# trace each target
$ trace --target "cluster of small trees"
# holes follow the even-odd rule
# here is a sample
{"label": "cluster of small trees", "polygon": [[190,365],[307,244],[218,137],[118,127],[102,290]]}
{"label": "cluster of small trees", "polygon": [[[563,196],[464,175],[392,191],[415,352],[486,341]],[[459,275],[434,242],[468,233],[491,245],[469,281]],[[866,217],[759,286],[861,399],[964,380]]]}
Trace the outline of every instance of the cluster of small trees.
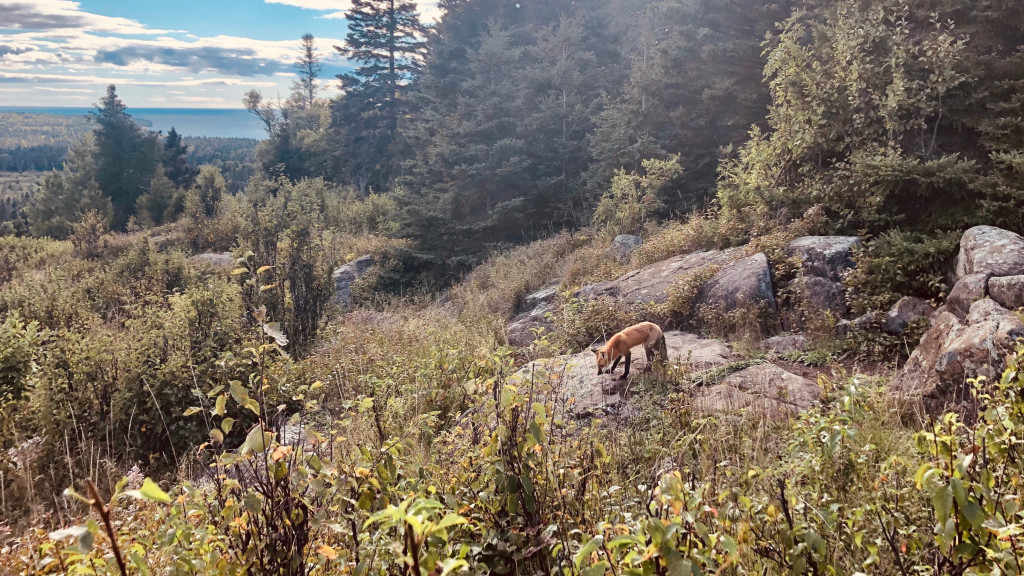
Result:
{"label": "cluster of small trees", "polygon": [[[111,85],[93,115],[96,128],[71,148],[60,172],[54,172],[47,176],[37,197],[27,211],[33,235],[68,238],[74,224],[82,220],[86,214],[96,213],[114,230],[126,230],[130,224],[137,226],[154,226],[175,220],[185,209],[188,191],[196,185],[200,170],[187,162],[188,148],[173,127],[165,137],[142,129],[132,119],[125,105],[117,95],[115,86]],[[210,174],[207,180],[218,180],[219,175]],[[223,178],[217,186],[224,189]]]}

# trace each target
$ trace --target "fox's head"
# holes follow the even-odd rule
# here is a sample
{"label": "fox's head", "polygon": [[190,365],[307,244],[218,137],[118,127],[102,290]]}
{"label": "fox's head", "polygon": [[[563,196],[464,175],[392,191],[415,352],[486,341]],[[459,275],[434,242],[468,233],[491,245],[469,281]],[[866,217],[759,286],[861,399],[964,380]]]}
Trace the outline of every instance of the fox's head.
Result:
{"label": "fox's head", "polygon": [[595,353],[598,371],[598,375],[604,374],[604,370],[611,362],[610,354],[602,349],[594,348],[591,351]]}

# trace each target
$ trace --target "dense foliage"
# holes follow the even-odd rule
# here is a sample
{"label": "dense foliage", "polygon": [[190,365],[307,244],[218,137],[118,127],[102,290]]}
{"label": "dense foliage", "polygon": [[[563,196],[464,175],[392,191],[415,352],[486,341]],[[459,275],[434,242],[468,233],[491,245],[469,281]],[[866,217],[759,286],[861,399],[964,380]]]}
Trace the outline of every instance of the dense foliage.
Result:
{"label": "dense foliage", "polygon": [[[0,451],[0,565],[31,574],[612,574],[1021,574],[1024,555],[1020,439],[1024,433],[1024,348],[1017,349],[999,381],[970,382],[974,402],[927,420],[885,389],[893,367],[876,362],[907,351],[867,356],[873,377],[845,371],[873,342],[855,327],[842,337],[828,333],[794,361],[831,366],[819,373],[820,404],[789,419],[769,420],[752,413],[710,415],[692,406],[695,386],[766,358],[742,331],[754,310],[716,319],[693,309],[699,283],[718,271],[710,266],[672,289],[662,305],[638,305],[573,297],[575,289],[678,254],[744,245],[736,254],[764,252],[778,286],[799,273],[782,246],[797,236],[837,232],[865,235],[846,281],[855,313],[884,310],[902,295],[943,296],[962,229],[978,222],[1023,231],[1024,117],[1024,7],[1011,0],[569,1],[441,0],[441,21],[423,28],[412,2],[355,0],[344,52],[357,66],[337,99],[318,98],[319,52],[310,34],[300,42],[294,95],[280,103],[249,91],[243,103],[267,128],[265,142],[165,139],[141,132],[112,88],[97,108],[97,129],[78,138],[27,209],[3,203],[37,238],[0,236]],[[632,380],[629,413],[600,418],[574,414],[556,373],[512,376],[525,361],[573,351],[641,318],[734,338],[737,360],[708,375],[680,365]],[[548,285],[557,290],[533,346],[509,347],[506,324],[530,293]],[[376,261],[342,303],[331,272],[365,253]],[[608,254],[612,237],[623,233],[644,235],[644,243],[623,261]]]}

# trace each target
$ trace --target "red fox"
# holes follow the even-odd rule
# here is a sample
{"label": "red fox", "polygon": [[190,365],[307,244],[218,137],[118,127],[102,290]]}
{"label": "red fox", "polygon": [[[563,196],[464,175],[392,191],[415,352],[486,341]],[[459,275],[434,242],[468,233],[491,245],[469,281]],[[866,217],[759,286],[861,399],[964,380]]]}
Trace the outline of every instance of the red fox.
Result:
{"label": "red fox", "polygon": [[667,361],[667,348],[664,334],[659,326],[650,322],[642,322],[621,331],[613,336],[600,348],[592,349],[596,357],[599,375],[603,373],[606,367],[611,366],[606,373],[612,374],[624,356],[625,364],[624,374],[619,379],[627,379],[631,363],[631,348],[643,344],[648,364],[648,371],[653,364],[654,353],[656,348],[662,362]]}

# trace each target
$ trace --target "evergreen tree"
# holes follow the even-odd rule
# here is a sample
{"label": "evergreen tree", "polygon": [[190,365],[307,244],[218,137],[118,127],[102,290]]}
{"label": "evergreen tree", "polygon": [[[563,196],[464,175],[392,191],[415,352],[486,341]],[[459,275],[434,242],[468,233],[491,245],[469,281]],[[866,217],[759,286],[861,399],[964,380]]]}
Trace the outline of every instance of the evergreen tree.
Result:
{"label": "evergreen tree", "polygon": [[87,213],[94,212],[101,214],[106,222],[110,221],[113,215],[113,210],[110,199],[104,196],[96,180],[95,145],[94,136],[89,134],[80,142],[72,146],[61,170],[50,173],[27,209],[27,214],[33,236],[47,236],[60,239],[68,238],[71,234],[74,225],[80,222]]}
{"label": "evergreen tree", "polygon": [[714,194],[720,148],[741,143],[752,124],[763,123],[770,100],[767,87],[762,83],[762,71],[765,65],[762,43],[777,21],[788,17],[792,0],[767,3],[762,0],[656,0],[636,3],[624,16],[629,22],[621,41],[631,62],[631,73],[622,95],[602,112],[589,141],[595,161],[587,173],[588,187],[594,197],[604,191],[616,170],[641,171],[643,159],[678,157],[686,173],[674,186],[676,193],[666,200],[668,207],[687,211]]}
{"label": "evergreen tree", "polygon": [[314,36],[310,33],[306,33],[301,38],[300,56],[294,65],[300,77],[293,82],[292,86],[294,99],[299,102],[301,108],[308,108],[312,107],[319,89],[318,77],[322,70],[321,57],[315,46]]}
{"label": "evergreen tree", "polygon": [[137,199],[136,214],[138,223],[145,227],[157,226],[174,220],[180,213],[183,207],[184,196],[172,180],[166,176],[163,170],[157,170],[150,185],[150,190]]}
{"label": "evergreen tree", "polygon": [[187,188],[193,184],[199,172],[198,168],[189,165],[187,160],[188,152],[188,146],[184,144],[181,137],[173,126],[165,138],[162,157],[163,173],[176,187]]}
{"label": "evergreen tree", "polygon": [[400,118],[409,111],[409,103],[405,93],[420,69],[426,46],[423,38],[426,32],[419,19],[414,3],[400,0],[354,0],[346,16],[350,30],[344,46],[334,48],[359,65],[352,73],[339,75],[344,93],[334,104],[332,111],[334,134],[340,153],[335,162],[335,179],[354,184],[361,190],[384,188],[390,180],[392,169],[392,145],[396,140]]}
{"label": "evergreen tree", "polygon": [[92,117],[96,123],[94,156],[96,165],[95,180],[103,194],[110,199],[113,209],[112,227],[122,231],[134,212],[137,198],[147,192],[158,164],[157,135],[144,132],[132,119],[116,92],[115,86],[111,84]]}

